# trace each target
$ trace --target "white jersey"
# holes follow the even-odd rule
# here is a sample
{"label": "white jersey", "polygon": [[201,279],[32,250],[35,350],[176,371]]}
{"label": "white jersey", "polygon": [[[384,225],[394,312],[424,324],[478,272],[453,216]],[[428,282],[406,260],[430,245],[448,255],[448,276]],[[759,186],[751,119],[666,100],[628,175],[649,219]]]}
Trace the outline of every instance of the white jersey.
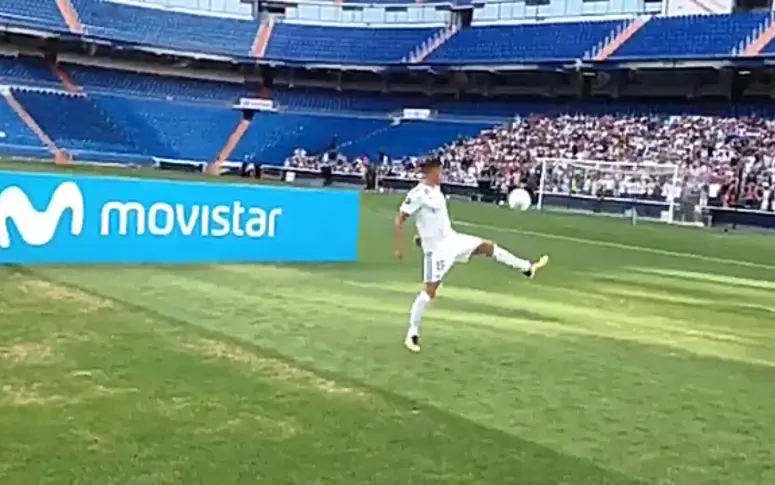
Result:
{"label": "white jersey", "polygon": [[410,216],[415,216],[415,220],[417,231],[421,239],[423,251],[427,253],[435,251],[440,241],[456,233],[452,227],[447,208],[447,201],[439,186],[430,186],[422,181],[409,192],[400,207],[401,212]]}

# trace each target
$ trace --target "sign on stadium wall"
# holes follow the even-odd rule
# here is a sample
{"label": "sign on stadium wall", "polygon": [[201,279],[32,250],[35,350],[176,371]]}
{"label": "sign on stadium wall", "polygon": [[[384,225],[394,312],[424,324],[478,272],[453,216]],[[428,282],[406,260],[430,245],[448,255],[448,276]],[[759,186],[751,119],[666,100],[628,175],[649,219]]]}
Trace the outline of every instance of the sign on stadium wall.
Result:
{"label": "sign on stadium wall", "polygon": [[272,100],[265,99],[247,98],[240,98],[239,102],[233,106],[237,109],[242,109],[252,111],[276,111],[275,107]]}
{"label": "sign on stadium wall", "polygon": [[[286,188],[236,184],[216,184],[147,180],[112,177],[69,176],[0,172],[0,263],[31,264],[132,263],[318,262],[351,261],[356,260],[359,223],[360,194],[356,191]],[[335,218],[320,215],[336,214]]]}
{"label": "sign on stadium wall", "polygon": [[432,116],[432,112],[428,109],[404,108],[402,114],[402,118],[409,120],[427,120]]}

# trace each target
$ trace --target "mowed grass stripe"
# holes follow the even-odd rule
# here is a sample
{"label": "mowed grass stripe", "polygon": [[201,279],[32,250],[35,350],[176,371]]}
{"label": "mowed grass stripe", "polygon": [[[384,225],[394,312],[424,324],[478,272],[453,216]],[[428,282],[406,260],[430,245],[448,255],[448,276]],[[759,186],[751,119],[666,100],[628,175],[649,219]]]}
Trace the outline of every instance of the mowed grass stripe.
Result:
{"label": "mowed grass stripe", "polygon": [[[433,319],[428,322],[429,345],[427,353],[413,360],[400,347],[396,333],[403,332],[403,323],[396,329],[395,318],[384,319],[379,307],[365,311],[310,312],[304,301],[309,291],[314,302],[321,299],[320,285],[338,289],[337,277],[327,278],[315,268],[313,276],[298,268],[265,268],[289,289],[295,287],[295,305],[289,309],[286,297],[280,296],[286,317],[274,319],[264,317],[280,314],[272,305],[272,277],[261,283],[262,267],[236,269],[252,277],[241,280],[233,277],[234,271],[212,272],[196,269],[164,270],[164,276],[152,276],[166,287],[177,287],[201,305],[229,308],[222,320],[196,319],[197,308],[174,308],[194,317],[194,323],[261,343],[308,365],[338,373],[459,414],[515,436],[526,436],[569,453],[591,456],[590,450],[556,440],[573,429],[574,436],[589,446],[603,437],[619,445],[606,447],[604,462],[633,468],[640,474],[658,473],[661,461],[636,466],[630,457],[636,447],[642,454],[661,439],[657,433],[641,445],[631,439],[644,431],[631,430],[623,443],[608,432],[601,436],[601,429],[626,426],[630,415],[648,412],[640,421],[652,435],[658,427],[666,433],[677,424],[665,420],[675,411],[672,403],[688,402],[701,406],[700,414],[721,409],[726,415],[716,426],[742,429],[736,414],[761,413],[752,409],[760,402],[747,386],[762,386],[760,379],[750,380],[748,367],[693,357],[678,346],[665,350],[587,335],[571,340],[546,334],[514,339],[475,330],[476,326],[491,325],[486,314],[473,313],[467,318],[478,322],[471,328],[453,320]],[[597,423],[601,428],[579,427],[576,403],[598,403],[584,410],[584,423]],[[687,468],[679,472],[701,482],[714,472]],[[683,439],[701,442],[707,437],[684,430]],[[612,406],[605,409],[606,419],[600,422],[599,401],[604,398]],[[165,295],[136,294],[146,305]],[[120,277],[130,289],[143,283]],[[672,398],[669,393],[688,386],[687,393]],[[451,286],[444,291],[466,293],[470,290]],[[746,401],[728,400],[743,393],[749,396]],[[230,285],[253,289],[234,292]],[[735,447],[751,448],[747,444],[737,441]],[[716,388],[721,381],[725,391],[720,393]],[[547,406],[547,394],[556,405]],[[576,324],[587,325],[587,319],[580,319]],[[203,279],[213,283],[201,288]],[[688,461],[702,461],[700,454]],[[148,277],[131,270],[139,279]],[[212,293],[213,288],[221,288],[221,293]],[[553,288],[541,288],[549,295]],[[292,275],[276,276],[278,271]],[[700,403],[713,403],[711,409]]]}
{"label": "mowed grass stripe", "polygon": [[[456,267],[427,316],[423,354],[410,356],[400,345],[412,296],[420,288],[416,250],[403,265],[392,259],[391,218],[398,199],[366,196],[359,264],[294,267],[124,268],[41,268],[36,271],[74,293],[81,287],[113,304],[113,308],[73,315],[59,310],[59,291],[35,294],[37,310],[57,332],[89,336],[77,342],[43,338],[48,332],[30,333],[31,310],[0,296],[0,308],[17,318],[14,345],[0,367],[28,400],[13,417],[17,463],[34,463],[36,472],[53,463],[56,478],[84,469],[85,483],[107,483],[95,464],[143,462],[116,474],[139,483],[201,483],[201,477],[223,483],[474,483],[567,484],[632,483],[638,477],[650,484],[775,484],[775,431],[761,423],[775,422],[771,399],[772,367],[749,362],[772,359],[775,331],[769,323],[769,270],[529,235],[487,228],[519,229],[660,250],[768,264],[769,238],[746,234],[723,235],[656,225],[631,226],[623,221],[542,213],[515,214],[484,205],[454,204],[451,213],[484,227],[473,229],[524,255],[553,254],[552,266],[531,283],[485,260]],[[120,404],[105,412],[81,386],[71,390],[80,400],[47,401],[46,416],[30,414],[35,397],[68,396],[73,372],[90,370],[102,381],[97,401],[109,395]],[[366,396],[330,393],[305,380],[279,379],[265,359],[272,359]],[[87,429],[96,440],[72,439],[62,459],[60,430],[83,423],[107,425]],[[36,426],[35,441],[23,431]],[[112,442],[128,444],[115,454]],[[30,450],[49,450],[30,457]]]}
{"label": "mowed grass stripe", "polygon": [[[8,460],[0,469],[0,477],[6,484],[49,483],[166,483],[376,483],[384,484],[435,483],[635,484],[641,482],[517,438],[473,424],[468,420],[367,388],[358,389],[332,381],[275,358],[264,356],[253,346],[179,324],[114,300],[109,310],[85,314],[75,301],[62,301],[26,294],[25,306],[31,316],[42,301],[57,307],[56,318],[39,321],[39,325],[66,327],[71,321],[109,338],[98,350],[88,338],[76,349],[59,349],[76,359],[79,372],[66,374],[59,364],[42,369],[51,381],[35,386],[23,372],[16,375],[11,388],[4,388],[4,394],[19,394],[24,388],[38,393],[11,403],[2,400],[0,418]],[[88,387],[96,379],[115,391],[86,399],[50,400],[50,384],[71,379]],[[1,299],[14,299],[20,307],[20,297],[4,284]],[[23,325],[22,319],[0,326],[0,332]],[[89,295],[78,288],[52,283],[73,293]]]}

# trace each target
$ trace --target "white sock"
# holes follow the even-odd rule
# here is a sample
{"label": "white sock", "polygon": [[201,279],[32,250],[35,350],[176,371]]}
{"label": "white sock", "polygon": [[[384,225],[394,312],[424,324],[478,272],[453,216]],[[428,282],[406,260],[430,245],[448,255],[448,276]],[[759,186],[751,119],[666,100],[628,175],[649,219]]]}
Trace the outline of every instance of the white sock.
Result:
{"label": "white sock", "polygon": [[431,298],[424,289],[418,295],[414,301],[411,308],[409,327],[407,334],[407,338],[414,336],[419,336],[422,316],[427,306],[431,300]]}
{"label": "white sock", "polygon": [[494,245],[493,257],[497,262],[521,271],[527,271],[531,268],[532,264],[530,261],[522,259],[512,254],[506,250],[496,245]]}

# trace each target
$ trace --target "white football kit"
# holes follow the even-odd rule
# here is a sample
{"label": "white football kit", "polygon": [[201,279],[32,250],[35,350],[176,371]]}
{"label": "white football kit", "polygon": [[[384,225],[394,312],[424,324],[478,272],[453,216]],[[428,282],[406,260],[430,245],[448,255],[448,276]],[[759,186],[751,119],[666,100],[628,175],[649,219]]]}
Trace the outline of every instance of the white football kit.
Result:
{"label": "white football kit", "polygon": [[425,183],[421,182],[408,193],[399,210],[403,213],[415,217],[416,228],[421,241],[424,255],[423,262],[423,274],[424,282],[440,282],[450,269],[458,262],[466,263],[484,240],[478,237],[459,233],[453,230],[448,212],[446,199],[439,186],[431,186]]}

